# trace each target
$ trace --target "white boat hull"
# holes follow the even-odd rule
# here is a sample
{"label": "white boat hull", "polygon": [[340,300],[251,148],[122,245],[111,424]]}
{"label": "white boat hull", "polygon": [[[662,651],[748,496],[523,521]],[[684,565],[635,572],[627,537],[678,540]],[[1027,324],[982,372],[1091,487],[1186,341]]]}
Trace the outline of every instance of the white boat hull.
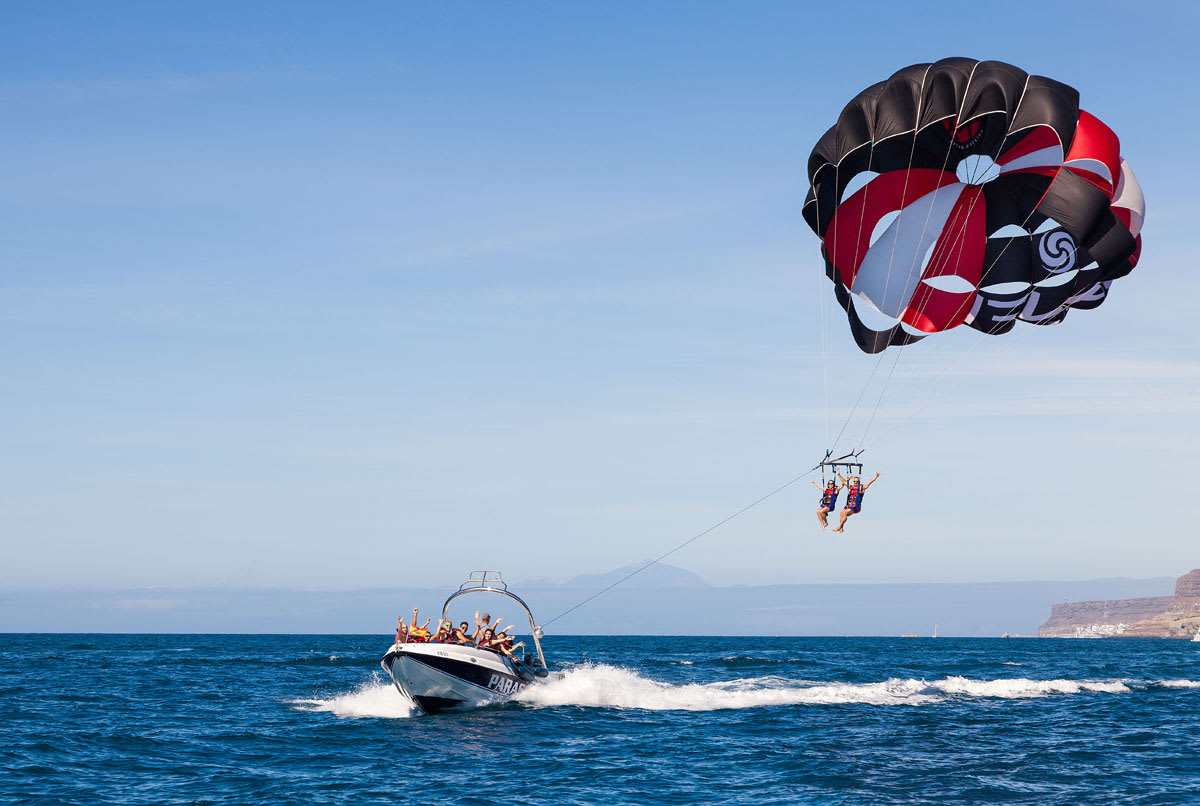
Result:
{"label": "white boat hull", "polygon": [[471,646],[430,643],[426,644],[395,644],[380,662],[399,690],[426,713],[467,709],[508,699],[538,678],[527,669],[496,653]]}

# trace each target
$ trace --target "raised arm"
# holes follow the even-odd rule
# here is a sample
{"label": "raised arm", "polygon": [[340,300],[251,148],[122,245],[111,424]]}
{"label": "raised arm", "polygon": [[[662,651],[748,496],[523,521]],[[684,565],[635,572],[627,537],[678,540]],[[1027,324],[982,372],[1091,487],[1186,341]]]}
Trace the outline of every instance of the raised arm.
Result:
{"label": "raised arm", "polygon": [[881,476],[881,472],[877,471],[874,477],[869,481],[864,484],[862,488],[864,492]]}

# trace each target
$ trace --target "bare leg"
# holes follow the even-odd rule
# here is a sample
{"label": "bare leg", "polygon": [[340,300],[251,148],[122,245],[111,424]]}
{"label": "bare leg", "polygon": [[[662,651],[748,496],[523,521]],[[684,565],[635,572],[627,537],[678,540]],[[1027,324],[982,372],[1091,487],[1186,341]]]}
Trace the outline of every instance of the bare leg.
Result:
{"label": "bare leg", "polygon": [[823,530],[828,527],[828,523],[827,518],[830,511],[827,507],[822,507],[817,510],[817,516]]}
{"label": "bare leg", "polygon": [[853,513],[851,509],[845,508],[841,512],[839,525],[832,530],[835,532],[844,532],[844,527],[848,519]]}

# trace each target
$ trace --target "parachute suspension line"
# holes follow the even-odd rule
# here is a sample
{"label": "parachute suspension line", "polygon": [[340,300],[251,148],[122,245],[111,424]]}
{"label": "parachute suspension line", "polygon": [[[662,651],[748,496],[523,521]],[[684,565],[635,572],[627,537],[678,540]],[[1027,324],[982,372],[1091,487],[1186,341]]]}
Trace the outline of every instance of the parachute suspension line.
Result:
{"label": "parachute suspension line", "polygon": [[[994,335],[1002,323],[996,323],[990,330],[980,332],[978,337],[964,353],[958,357],[950,367],[943,374],[950,379],[944,383],[908,414],[899,420],[887,431],[865,447],[871,447],[884,439],[907,422],[914,418],[935,401],[947,394],[959,385],[968,376],[961,374],[951,376],[953,368],[963,361],[982,343],[990,336]],[[990,358],[995,359],[997,354],[1011,348],[1034,331],[1035,327],[1021,328],[1017,335],[1003,341],[996,353]],[[1065,301],[1049,314],[1051,316],[1068,307]]]}
{"label": "parachute suspension line", "polygon": [[[1004,323],[996,322],[989,329],[981,331],[978,337],[965,352],[955,359],[952,365],[942,373],[945,380],[920,404],[867,447],[873,446],[925,409],[936,400],[947,394],[961,383],[964,376],[958,374],[951,377],[953,368],[964,361],[988,336],[995,335]],[[1011,240],[1004,244],[1000,251],[987,267],[983,268],[978,286],[982,287],[991,273],[1013,242]],[[1011,340],[1012,344],[1000,346],[1013,346],[1034,328],[1022,328],[1020,332]],[[1038,208],[1035,204],[1022,220],[1020,224],[1024,229]],[[964,300],[953,314],[953,318],[957,318],[973,297]],[[1006,133],[997,149],[997,153],[1002,153],[1012,133]],[[1046,316],[1049,318],[1068,307],[1067,301]],[[960,229],[955,242],[956,247],[965,236],[965,226]],[[980,197],[973,199],[967,213],[968,219]],[[1021,106],[1019,101],[1017,112]]]}
{"label": "parachute suspension line", "polygon": [[[871,415],[862,434],[861,440],[855,443],[855,450],[861,452],[865,450],[864,444],[875,418],[887,387],[891,380],[899,360],[900,354],[907,345],[899,345],[896,358],[881,390]],[[971,200],[963,218],[962,226],[957,228],[957,234],[950,246],[951,253],[964,242],[966,237],[966,224],[983,194],[977,194]],[[938,397],[954,388],[961,379],[960,375],[957,379],[951,379],[950,385],[932,395],[905,420],[909,419]],[[976,348],[985,336],[994,334],[996,325],[991,330],[981,332],[980,336],[963,355],[956,360],[955,364],[959,363]],[[1005,244],[1004,249],[981,274],[979,285],[983,285],[985,279],[998,262],[1009,244]],[[889,272],[885,280],[885,292],[891,275],[890,271],[895,254],[895,242],[893,242],[892,256],[889,261]],[[951,138],[942,166],[944,172],[948,159],[953,147],[953,139]],[[969,300],[965,299],[954,312],[952,318],[957,318],[962,312]],[[912,158],[915,151],[916,132],[914,130],[913,147],[910,151],[909,170],[912,170]],[[996,153],[1001,153],[1010,135],[1006,132]],[[930,216],[928,212],[920,240],[923,240]],[[1022,225],[1027,223],[1036,209],[1036,205],[1023,220]],[[906,284],[916,262],[915,256],[906,278]],[[918,303],[917,314],[923,313],[923,305]],[[961,108],[955,117],[955,125],[958,126],[958,118],[961,114]],[[877,444],[883,437],[881,436],[869,445]],[[908,175],[906,171],[905,188],[907,187]],[[890,434],[899,424],[884,434]],[[935,199],[940,187],[934,190]]]}
{"label": "parachute suspension line", "polygon": [[[870,375],[860,391],[856,401],[831,448],[835,446],[840,439],[856,410],[879,367],[885,352],[881,351],[880,356],[872,370]],[[862,434],[863,441],[872,424],[888,385],[893,375],[904,345],[900,345],[887,378],[882,386],[875,406]],[[888,270],[884,279],[883,298],[886,298],[887,291],[890,281],[895,260],[895,252],[898,239],[893,238]],[[906,194],[909,177],[911,173],[916,141],[920,129],[914,129],[912,137],[908,167],[905,173],[905,181],[902,192]],[[923,241],[927,231],[932,215],[932,203],[927,211],[918,242]],[[953,147],[953,136],[948,142],[941,169],[942,173],[946,170]],[[906,273],[905,282],[906,286],[916,266],[919,257],[915,254]],[[860,452],[861,444],[856,437],[855,443],[852,447]],[[942,187],[934,188],[933,194],[934,200]],[[905,207],[900,210],[897,219],[904,213]],[[870,183],[864,187],[869,188]],[[860,232],[862,223],[860,219]]]}
{"label": "parachute suspension line", "polygon": [[[862,400],[883,359],[883,350],[880,354],[865,383],[858,393],[858,397],[842,425],[837,437],[830,444],[827,436],[826,443],[829,450],[833,450],[844,433],[852,418],[858,409],[858,405]],[[908,188],[908,179],[911,175],[913,157],[917,151],[917,136],[920,128],[914,128],[912,135],[912,144],[908,150],[908,167],[905,171],[904,187],[901,192],[901,198],[905,198]],[[895,262],[896,239],[892,239],[892,251],[888,258],[888,270],[883,279],[883,300],[887,297],[888,285],[892,280],[892,268]],[[875,414],[878,409],[883,398],[883,392],[887,390],[888,381],[892,380],[892,375],[895,371],[896,362],[900,360],[899,350],[892,364],[892,371],[888,372],[888,377],[880,391],[880,397],[876,402],[866,429],[870,429],[870,423],[875,420]],[[946,154],[942,158],[942,173],[945,170],[954,149],[954,140],[952,136],[946,146]],[[929,223],[932,216],[932,204],[925,213],[925,218],[918,241],[924,240],[925,234],[929,227]],[[917,264],[917,258],[915,254],[909,267],[905,279],[906,284]],[[865,215],[865,203],[864,206],[864,215],[859,217],[858,228],[861,236]],[[838,184],[838,173],[841,169],[840,164],[834,168],[834,185]],[[871,156],[868,161],[868,171],[875,154],[875,144],[871,143]],[[864,192],[870,192],[870,182],[863,187]],[[937,186],[934,190],[934,198],[937,199],[937,192],[943,189]],[[898,217],[904,215],[905,207],[901,207]],[[854,256],[857,264],[858,255],[857,250]],[[867,436],[864,430],[863,439]]]}
{"label": "parachute suspension line", "polygon": [[[865,448],[861,446],[866,439],[881,404],[882,399],[893,376],[901,353],[906,345],[899,345],[893,364],[886,379],[881,388],[875,405],[860,438],[856,438],[853,448],[854,452],[861,453]],[[882,356],[882,351],[879,359],[876,363],[861,390],[854,404],[834,441],[830,444],[827,437],[827,445],[832,449],[841,438],[879,367]],[[913,166],[916,141],[921,129],[918,127],[913,129],[910,150],[910,155],[905,175],[901,199],[906,198],[907,189]],[[893,272],[897,243],[898,239],[893,239],[888,264],[888,270],[884,278],[883,298],[886,299],[887,292]],[[954,129],[951,129],[940,171],[945,172],[954,148]],[[918,242],[923,242],[932,217],[933,205],[929,204]],[[905,280],[905,286],[909,282],[918,262],[923,256],[914,254],[906,273]],[[965,239],[966,229],[964,221],[964,226],[960,227],[952,246],[956,247]],[[953,123],[954,128],[958,127],[963,110],[961,106],[954,114]],[[981,197],[977,196],[971,200],[966,216],[967,220]],[[867,170],[870,170],[873,159],[875,144],[873,141],[871,155],[868,160]],[[838,184],[838,175],[841,167],[839,162],[835,167],[835,188]],[[996,264],[1000,256],[983,273],[984,278]],[[865,217],[865,211],[859,222],[859,234],[860,236]],[[955,312],[955,316],[959,315],[966,303],[966,299]],[[938,187],[933,190],[934,201],[943,187]],[[908,205],[900,209],[898,217],[903,215]],[[1001,149],[1010,135],[1006,133],[1002,142]],[[967,82],[969,88],[970,81],[978,65],[977,64]],[[869,192],[870,182],[864,188],[864,192]],[[1032,215],[1032,210],[1025,220],[1026,223]],[[922,313],[920,303],[916,313]],[[916,120],[920,120],[919,108]],[[857,250],[854,261],[857,262]],[[872,446],[880,440],[876,439]]]}
{"label": "parachute suspension line", "polygon": [[[921,107],[924,99],[924,92],[918,102],[910,148],[910,153],[904,178],[901,197],[902,206],[897,215],[896,224],[908,206],[902,203],[907,199],[907,189],[913,166],[913,159],[915,155],[915,147],[920,128],[919,124],[920,120]],[[891,275],[891,271],[895,261],[895,255],[898,238],[893,238],[891,251],[889,257],[887,273],[885,277],[883,295],[880,299],[885,299]],[[948,144],[942,167],[944,172],[952,147],[952,142]],[[928,68],[926,68],[926,74],[922,79],[922,91],[924,87],[924,81],[928,74]],[[921,235],[924,237],[924,227]],[[935,198],[937,189],[935,188]],[[928,222],[927,215],[926,226]]]}
{"label": "parachute suspension line", "polygon": [[650,567],[696,541],[809,476],[823,465],[817,464],[808,470],[740,509],[652,560],[569,608],[543,624],[547,626],[576,610]]}
{"label": "parachute suspension line", "polygon": [[[890,282],[895,261],[895,255],[898,238],[893,238],[891,253],[889,257],[888,269],[884,279],[884,287],[881,299],[886,299],[887,292]],[[933,189],[931,202],[928,207],[918,243],[923,242],[932,216],[934,203],[942,186]],[[913,159],[916,141],[921,130],[918,126],[913,131],[909,162],[905,175],[905,183],[904,187],[906,192],[909,177],[913,168]],[[953,132],[951,133],[941,167],[940,171],[944,173],[954,146]],[[915,252],[905,276],[905,286],[907,286],[913,272],[922,256]],[[898,212],[897,221],[907,207],[907,205]],[[961,112],[955,113],[955,126]],[[898,320],[898,325],[903,320]]]}
{"label": "parachute suspension line", "polygon": [[[893,377],[901,355],[907,345],[902,344],[897,347],[893,362],[887,377],[881,386],[876,402],[860,436],[856,436],[852,444],[852,453],[857,455],[865,451],[864,445],[887,389]],[[863,387],[834,444],[840,439],[879,367],[884,354],[881,350],[880,357]],[[888,271],[885,277],[883,294],[885,299],[895,261],[897,239],[893,239]],[[910,156],[905,176],[904,193],[906,192],[911,170],[918,130],[914,130],[910,150]],[[929,206],[918,242],[924,241],[932,214],[932,205]],[[951,137],[946,150],[941,168],[944,173],[953,149],[953,138]],[[915,254],[907,270],[905,280],[906,286],[917,265],[918,256]],[[960,231],[955,242],[955,247],[965,236],[965,226]],[[942,187],[934,188],[933,195],[935,199]],[[972,200],[971,209],[978,200]],[[899,213],[901,216],[906,208],[902,208]],[[967,213],[969,218],[970,208]]]}
{"label": "parachute suspension line", "polygon": [[[948,379],[943,383],[907,414],[897,421],[886,431],[865,447],[871,447],[888,437],[902,426],[917,416],[934,402],[947,394],[959,385],[968,376],[964,374],[952,374],[953,368],[964,361],[978,346],[984,342],[991,333],[985,331],[980,333],[978,337],[964,353],[957,358],[944,374]],[[1006,341],[1014,343],[1033,329],[1028,327],[1015,337]],[[1001,349],[1011,345],[1005,344],[1000,344]]]}
{"label": "parachute suspension line", "polygon": [[869,432],[875,418],[888,385],[890,382],[906,345],[902,345],[897,349],[895,359],[889,372],[888,376],[880,390],[876,403],[862,433],[861,438],[856,440],[854,444],[854,450],[860,453],[865,449],[863,445]]}
{"label": "parachute suspension line", "polygon": [[[972,199],[952,245],[953,249],[957,249],[966,239],[966,225],[975,207],[983,197],[981,192]],[[997,264],[1011,243],[1005,244],[1000,253],[981,273],[980,279],[976,287],[982,287],[991,271]],[[957,319],[963,312],[964,308],[975,299],[973,295],[964,299],[954,311],[950,320]],[[1002,154],[1012,133],[1006,132],[995,150],[997,155]],[[1036,210],[1036,204],[1026,216],[1022,222],[1022,226],[1026,225]],[[1020,112],[1020,105],[1024,97],[1024,90],[1022,96],[1014,115]],[[961,108],[955,119],[956,126],[961,112]],[[923,313],[922,306],[918,305],[918,313]],[[943,163],[943,172],[946,167]]]}
{"label": "parachute suspension line", "polygon": [[884,357],[884,353],[881,352],[867,380],[863,385],[853,406],[847,415],[837,435],[827,449],[827,453],[832,451],[836,446],[845,432],[861,401],[880,365]]}
{"label": "parachute suspension line", "polygon": [[[817,277],[821,316],[820,320],[821,336],[821,350],[824,390],[825,445],[829,446],[830,426],[830,386],[829,382],[830,346],[830,340],[829,325],[831,318],[828,313],[828,304],[825,295],[823,271]],[[817,202],[819,215],[819,202]]]}

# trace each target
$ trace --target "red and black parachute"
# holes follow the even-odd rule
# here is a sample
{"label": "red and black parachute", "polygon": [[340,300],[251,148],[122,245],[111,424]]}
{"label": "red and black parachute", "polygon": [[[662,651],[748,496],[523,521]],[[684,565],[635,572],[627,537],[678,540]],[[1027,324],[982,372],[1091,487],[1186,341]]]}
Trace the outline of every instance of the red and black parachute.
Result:
{"label": "red and black parachute", "polygon": [[992,334],[1007,333],[1017,321],[1056,325],[1071,308],[1095,308],[1103,302],[1113,281],[1131,271],[1138,259],[1145,200],[1131,170],[1122,157],[1118,136],[1096,117],[1080,109],[1078,91],[1052,79],[1028,74],[1004,62],[952,58],[905,68],[858,94],[814,147],[807,166],[811,185],[804,209],[805,220],[822,240],[822,253],[839,302],[846,309],[856,341],[865,352],[874,353],[962,325]]}

